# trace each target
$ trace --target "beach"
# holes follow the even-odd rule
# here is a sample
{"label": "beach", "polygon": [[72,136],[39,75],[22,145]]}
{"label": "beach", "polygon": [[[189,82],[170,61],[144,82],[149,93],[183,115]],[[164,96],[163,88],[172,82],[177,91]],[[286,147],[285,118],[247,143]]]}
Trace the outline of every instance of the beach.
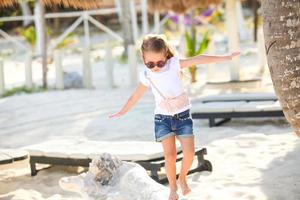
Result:
{"label": "beach", "polygon": [[[209,128],[207,120],[194,120],[194,130],[196,146],[207,148],[208,154],[205,158],[212,162],[213,172],[202,172],[188,175],[188,182],[193,190],[186,198],[195,200],[202,199],[257,199],[261,200],[268,199],[284,199],[295,200],[300,199],[300,193],[298,189],[300,185],[299,157],[300,149],[299,138],[294,134],[284,118],[246,118],[242,119],[234,119],[222,126]],[[109,114],[118,110],[125,101],[114,101],[114,99],[125,99],[129,96],[132,88],[123,89],[105,90],[104,89],[55,91],[25,95],[18,95],[1,99],[1,121],[0,144],[1,148],[20,148],[24,146],[39,143],[46,140],[67,138],[80,140],[123,141],[154,141],[153,120],[153,98],[151,93],[147,92],[137,105],[126,115],[119,119],[108,119]],[[58,186],[58,181],[61,177],[74,175],[83,172],[84,168],[57,166],[38,165],[38,169],[43,168],[36,176],[31,177],[28,159],[13,164],[0,166],[0,199],[80,199],[79,195],[64,191]]]}

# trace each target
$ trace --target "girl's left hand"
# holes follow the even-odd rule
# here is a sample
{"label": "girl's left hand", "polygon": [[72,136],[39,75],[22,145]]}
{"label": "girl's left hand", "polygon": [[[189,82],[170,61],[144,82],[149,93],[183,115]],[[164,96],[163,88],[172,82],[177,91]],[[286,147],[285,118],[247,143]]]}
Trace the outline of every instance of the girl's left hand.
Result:
{"label": "girl's left hand", "polygon": [[117,118],[123,116],[121,115],[125,115],[121,112],[117,112],[117,113],[109,115],[109,118]]}
{"label": "girl's left hand", "polygon": [[236,56],[240,55],[240,53],[241,52],[237,51],[232,53],[229,55],[230,60],[231,59]]}

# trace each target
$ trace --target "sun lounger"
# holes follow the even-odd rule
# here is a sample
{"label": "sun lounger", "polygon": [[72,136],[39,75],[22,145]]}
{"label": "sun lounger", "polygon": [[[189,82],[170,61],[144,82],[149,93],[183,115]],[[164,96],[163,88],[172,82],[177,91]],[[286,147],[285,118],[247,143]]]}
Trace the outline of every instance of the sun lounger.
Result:
{"label": "sun lounger", "polygon": [[[55,165],[60,165],[81,166],[88,167],[91,160],[101,153],[107,152],[116,156],[123,161],[129,161],[138,163],[149,171],[151,177],[158,182],[163,183],[167,181],[166,175],[161,173],[161,168],[164,167],[164,159],[163,150],[161,144],[156,142],[132,141],[115,142],[105,141],[82,141],[66,139],[59,140],[54,140],[24,147],[22,148],[29,152],[30,157],[31,175],[33,176],[37,174],[36,163],[50,164]],[[207,154],[206,149],[202,148],[203,149],[197,149],[195,154],[198,160],[197,167],[191,169],[189,173],[199,172],[204,170],[211,171],[212,167],[209,161],[204,159],[204,155]],[[182,160],[182,153],[181,149],[177,144],[177,161]]]}
{"label": "sun lounger", "polygon": [[[193,101],[192,114],[192,119],[209,119],[209,127],[217,126],[231,120],[231,118],[257,117],[283,117],[284,115],[281,107],[276,97],[273,93],[253,93],[249,94],[229,94],[213,95],[197,99]],[[216,122],[216,119],[221,119],[220,121]]]}
{"label": "sun lounger", "polygon": [[194,99],[192,102],[194,103],[198,103],[217,102],[224,102],[243,101],[248,101],[246,102],[253,101],[276,101],[277,99],[276,95],[274,93],[268,92],[259,92],[257,93],[237,93],[225,94],[209,95]]}
{"label": "sun lounger", "polygon": [[12,163],[16,161],[23,160],[28,158],[28,152],[23,150],[15,149],[0,149],[0,164],[7,164]]}

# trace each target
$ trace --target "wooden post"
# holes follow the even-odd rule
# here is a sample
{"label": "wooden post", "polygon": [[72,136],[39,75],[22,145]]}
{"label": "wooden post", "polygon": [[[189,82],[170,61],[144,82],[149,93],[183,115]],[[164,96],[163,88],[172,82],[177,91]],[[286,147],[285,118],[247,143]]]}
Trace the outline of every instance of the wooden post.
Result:
{"label": "wooden post", "polygon": [[[31,16],[31,12],[29,7],[28,2],[24,1],[20,1],[19,4],[22,11],[23,16]],[[23,21],[23,25],[24,27],[30,24],[31,22],[32,21],[28,19],[24,19]]]}
{"label": "wooden post", "polygon": [[138,26],[137,17],[135,5],[135,1],[134,0],[130,0],[130,6],[131,22],[133,35],[134,43],[137,41],[138,37]]}
{"label": "wooden post", "polygon": [[[239,42],[239,38],[237,22],[236,4],[236,0],[227,0],[226,3],[226,27],[228,38],[229,53],[240,50]],[[239,71],[240,66],[239,57],[235,57],[231,62],[230,71],[230,80],[233,81],[239,81],[240,78]]]}
{"label": "wooden post", "polygon": [[236,0],[236,5],[237,19],[239,32],[240,40],[245,40],[247,38],[247,34],[246,30],[244,17],[242,11],[242,9],[241,0]]}
{"label": "wooden post", "polygon": [[114,66],[113,67],[112,51],[112,47],[109,45],[107,45],[106,50],[106,64],[105,68],[106,70],[107,80],[109,84],[109,86],[113,88],[114,86],[113,68]]}
{"label": "wooden post", "polygon": [[122,9],[121,2],[120,1],[122,0],[115,0],[116,9],[118,14],[118,18],[121,23],[122,21]]}
{"label": "wooden post", "polygon": [[128,56],[128,52],[127,52],[129,44],[134,44],[134,40],[133,36],[131,23],[130,18],[130,0],[120,0],[121,5],[122,9],[122,29],[124,41],[124,46],[125,52],[123,53],[127,56]]}
{"label": "wooden post", "polygon": [[154,14],[154,21],[155,33],[157,33],[157,35],[160,31],[160,15],[158,11],[155,11]]}
{"label": "wooden post", "polygon": [[32,88],[33,84],[32,79],[32,53],[30,49],[26,55],[25,62],[25,86],[28,88]]}
{"label": "wooden post", "polygon": [[[181,14],[179,16],[179,29],[180,35],[184,35],[185,29],[184,20],[184,16],[185,15]],[[194,17],[192,13],[191,16],[192,17]]]}
{"label": "wooden post", "polygon": [[142,24],[143,34],[147,34],[149,30],[148,16],[147,7],[147,0],[141,0],[141,4],[142,18]]}
{"label": "wooden post", "polygon": [[54,52],[54,58],[56,79],[56,88],[61,90],[64,89],[64,77],[62,63],[62,59],[61,55],[62,51],[58,49],[57,48]]}
{"label": "wooden post", "polygon": [[[213,63],[209,64],[208,65],[207,81],[207,82],[211,82],[209,81],[213,82],[214,76],[215,78],[216,70],[216,65]],[[215,53],[215,46],[213,37],[212,35],[212,39],[209,43],[208,48],[208,53],[212,55],[216,54]]]}
{"label": "wooden post", "polygon": [[263,31],[263,27],[260,27],[257,32],[258,36],[257,35],[258,40],[257,41],[258,55],[260,71],[260,72],[263,77],[264,72],[267,62],[267,60],[265,48],[265,43]]}
{"label": "wooden post", "polygon": [[90,42],[89,27],[88,14],[85,12],[83,16],[84,20],[84,35],[83,54],[83,82],[85,87],[88,88],[92,88],[92,77],[90,59]]}
{"label": "wooden post", "polygon": [[128,62],[129,66],[130,78],[131,82],[130,85],[134,87],[135,86],[137,85],[137,60],[136,49],[134,45],[129,45],[128,48],[128,55],[129,53]]}
{"label": "wooden post", "polygon": [[48,72],[47,65],[47,53],[46,28],[44,12],[44,8],[42,0],[37,0],[35,3],[34,13],[35,17],[35,23],[37,39],[37,44],[36,42],[37,49],[37,53],[42,59],[43,83],[43,87],[46,88],[47,88],[47,70]]}
{"label": "wooden post", "polygon": [[258,21],[258,14],[257,12],[258,8],[259,4],[258,6],[258,1],[256,0],[252,0],[251,5],[252,3],[252,11],[254,16],[253,20],[254,28],[253,33],[255,35],[253,35],[255,43],[257,41]]}
{"label": "wooden post", "polygon": [[5,89],[4,72],[4,66],[3,61],[0,57],[0,95],[1,97],[4,93]]}

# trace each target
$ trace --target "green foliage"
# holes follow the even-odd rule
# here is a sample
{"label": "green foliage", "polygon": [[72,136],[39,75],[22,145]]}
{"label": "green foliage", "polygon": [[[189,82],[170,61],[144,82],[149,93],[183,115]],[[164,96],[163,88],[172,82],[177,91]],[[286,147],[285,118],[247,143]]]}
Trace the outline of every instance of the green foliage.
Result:
{"label": "green foliage", "polygon": [[72,33],[69,34],[55,47],[59,49],[65,48],[69,45],[75,43],[74,36],[74,34]]}
{"label": "green foliage", "polygon": [[216,9],[213,13],[209,21],[211,24],[215,25],[221,22],[224,22],[225,20],[225,11],[222,9]]}
{"label": "green foliage", "polygon": [[119,56],[118,57],[119,62],[122,64],[126,64],[128,61],[128,56],[124,53]]}
{"label": "green foliage", "polygon": [[[186,51],[186,56],[191,57],[204,53],[208,47],[208,45],[210,41],[209,36],[209,32],[207,31],[205,32],[201,41],[199,43],[197,37],[196,30],[197,29],[193,28],[192,29],[191,33],[190,33],[186,31],[185,34]],[[197,70],[196,66],[191,66],[188,68],[191,75],[191,81],[192,83],[196,82],[196,70]]]}
{"label": "green foliage", "polygon": [[34,46],[36,42],[36,37],[35,28],[34,26],[30,26],[24,29],[25,28],[19,28],[18,31],[19,32],[21,36],[23,36],[28,43],[33,47]]}
{"label": "green foliage", "polygon": [[[19,28],[18,31],[21,36],[23,36],[26,41],[30,44],[33,49],[36,43],[36,37],[35,26],[31,25],[26,28]],[[73,39],[71,42],[71,38],[72,34],[69,34],[62,42],[57,45],[61,46],[59,48],[65,47],[68,43],[69,44],[73,42]],[[47,33],[49,36],[53,34],[53,30],[49,27],[47,27]]]}
{"label": "green foliage", "polygon": [[26,87],[27,86],[19,86],[21,87],[16,87],[11,89],[4,92],[1,97],[5,97],[10,96],[17,94],[28,93],[33,93],[46,91],[47,90],[42,87],[35,87],[31,89]]}
{"label": "green foliage", "polygon": [[191,34],[187,31],[185,33],[185,41],[187,50],[186,55],[189,56],[189,57],[198,55],[203,53],[207,50],[209,42],[210,42],[209,35],[209,31],[206,31],[203,36],[203,38],[199,43],[198,41],[195,28],[194,30],[193,28]]}

